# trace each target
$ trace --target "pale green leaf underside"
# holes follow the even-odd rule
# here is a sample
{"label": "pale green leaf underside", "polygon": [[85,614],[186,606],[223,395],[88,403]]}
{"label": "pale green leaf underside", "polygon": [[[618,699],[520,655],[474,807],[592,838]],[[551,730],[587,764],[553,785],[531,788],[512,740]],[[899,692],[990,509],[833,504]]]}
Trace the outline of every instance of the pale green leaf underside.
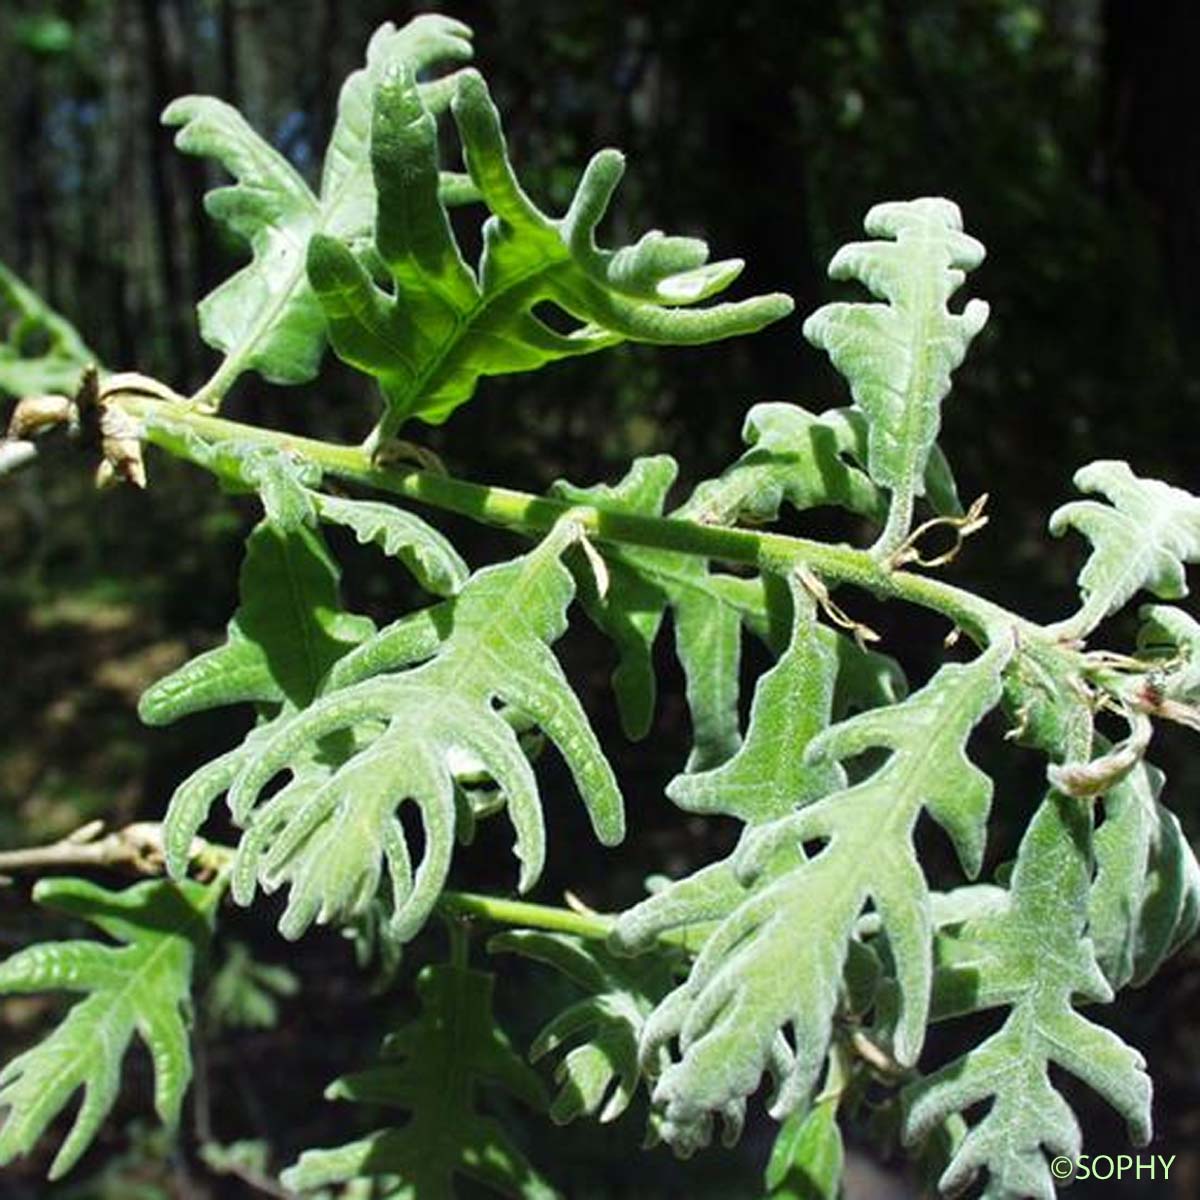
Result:
{"label": "pale green leaf underside", "polygon": [[1187,613],[1170,605],[1143,605],[1139,612],[1141,623],[1138,635],[1138,653],[1144,657],[1163,661],[1161,668],[1156,674],[1159,685],[1166,696],[1188,704],[1200,701],[1200,623]]}
{"label": "pale green leaf underside", "polygon": [[31,1150],[52,1121],[82,1087],[84,1099],[50,1169],[51,1180],[64,1175],[87,1149],[115,1102],[120,1082],[122,1060],[135,1034],[146,1044],[154,1067],[156,1112],[167,1126],[175,1124],[192,1071],[186,1017],[194,961],[209,937],[210,900],[201,884],[148,881],[115,893],[80,879],[41,879],[34,888],[34,900],[91,923],[122,945],[83,941],[47,942],[16,953],[0,965],[0,993],[13,994],[60,990],[84,993],[59,1026],[35,1046],[9,1061],[0,1072],[0,1109],[7,1109],[0,1132],[0,1166]]}
{"label": "pale green leaf underside", "polygon": [[336,1081],[327,1091],[327,1097],[398,1109],[411,1114],[403,1127],[384,1129],[336,1149],[308,1150],[282,1176],[285,1187],[301,1191],[368,1178],[392,1179],[385,1196],[399,1200],[454,1200],[454,1176],[464,1176],[501,1195],[526,1200],[553,1200],[557,1193],[530,1165],[497,1121],[476,1112],[476,1093],[481,1086],[501,1089],[538,1111],[545,1108],[545,1094],[538,1076],[516,1054],[492,1015],[492,975],[443,965],[424,968],[416,982],[421,1011],[415,1021],[387,1038],[379,1065]]}
{"label": "pale green leaf underside", "polygon": [[984,246],[964,233],[958,206],[944,199],[926,198],[877,205],[869,211],[864,223],[867,233],[882,240],[844,245],[833,258],[828,273],[836,280],[858,280],[885,303],[832,303],[814,312],[803,325],[806,339],[827,351],[838,370],[847,378],[855,401],[869,422],[868,472],[876,483],[903,494],[923,495],[925,471],[940,427],[941,405],[949,391],[951,374],[961,362],[972,340],[987,321],[988,307],[983,301],[971,300],[960,314],[949,311],[947,303],[969,272],[984,259]]}
{"label": "pale green leaf underside", "polygon": [[[192,836],[218,794],[227,788],[233,817],[244,829],[233,874],[233,895],[248,904],[257,886],[290,888],[289,903],[279,927],[287,937],[297,937],[314,921],[346,920],[363,911],[376,894],[386,865],[395,910],[391,929],[398,938],[411,937],[421,926],[445,883],[458,829],[455,775],[482,772],[498,785],[515,832],[522,890],[532,886],[540,874],[545,854],[544,823],[535,775],[503,708],[526,715],[564,755],[602,843],[613,844],[623,836],[623,810],[615,779],[580,704],[548,646],[562,634],[575,586],[559,557],[578,535],[568,520],[526,557],[476,573],[457,597],[438,607],[437,626],[416,623],[436,635],[405,642],[387,628],[343,660],[353,685],[328,688],[302,711],[287,714],[252,734],[242,748],[205,769],[207,777],[184,785],[168,820],[170,847]],[[396,809],[409,800],[418,806],[424,829],[424,856],[414,869]],[[292,775],[290,784],[264,802],[260,793],[281,770]],[[365,660],[375,675],[363,679],[358,670]]]}
{"label": "pale green leaf underside", "polygon": [[905,1137],[915,1141],[948,1117],[989,1099],[992,1104],[960,1143],[939,1183],[944,1195],[957,1195],[985,1168],[989,1177],[983,1194],[991,1200],[1052,1200],[1057,1188],[1048,1163],[1056,1154],[1075,1159],[1083,1147],[1078,1121],[1048,1075],[1051,1064],[1071,1073],[1107,1099],[1125,1117],[1133,1145],[1142,1145],[1149,1138],[1151,1085],[1141,1055],[1073,1009],[1073,999],[1104,1002],[1113,994],[1097,963],[1092,941],[1084,935],[1088,906],[1090,812],[1079,801],[1051,793],[1037,812],[1022,841],[1006,907],[967,924],[945,953],[938,990],[963,999],[966,1011],[1009,1005],[1010,1013],[1000,1030],[956,1061],[905,1089]]}
{"label": "pale green leaf underside", "polygon": [[1096,873],[1089,895],[1089,930],[1100,966],[1113,989],[1145,983],[1178,948],[1193,936],[1200,921],[1200,867],[1175,815],[1160,802],[1163,774],[1143,761],[1103,799],[1105,818],[1094,838]]}
{"label": "pale green leaf underside", "polygon": [[[899,702],[905,694],[904,680],[893,661],[856,645],[852,640],[812,621],[807,600],[793,586],[791,633],[777,664],[758,680],[745,741],[733,757],[715,769],[681,774],[670,783],[667,794],[681,807],[690,811],[722,813],[741,819],[751,828],[777,820],[802,805],[844,786],[845,774],[837,764],[809,764],[803,755],[807,744],[837,716]],[[734,855],[657,888],[650,897],[621,915],[614,937],[625,951],[640,952],[668,932],[676,939],[686,930],[688,944],[696,947],[749,896],[750,887],[763,887],[795,861],[791,849],[784,849],[770,868],[758,874],[751,886],[737,876]]]}
{"label": "pale green leaf underside", "polygon": [[[775,295],[695,309],[687,307],[724,289],[740,271],[740,261],[708,264],[704,242],[649,233],[635,245],[612,253],[596,248],[593,235],[624,170],[624,158],[614,150],[600,151],[588,165],[567,214],[559,220],[545,216],[525,194],[513,173],[498,115],[482,77],[467,69],[456,77],[452,108],[468,172],[492,215],[483,228],[483,256],[476,271],[464,262],[439,194],[436,126],[410,69],[399,63],[377,90],[371,154],[379,200],[375,246],[393,284],[390,292],[380,290],[352,249],[336,236],[314,236],[308,249],[309,276],[324,309],[332,343],[341,358],[378,379],[387,405],[380,436],[387,437],[411,417],[438,424],[472,395],[480,377],[523,371],[629,340],[666,344],[694,344],[754,331],[792,311],[790,298]],[[541,302],[552,302],[581,324],[569,334],[559,333],[533,312]]]}
{"label": "pale green leaf underside", "polygon": [[1161,599],[1177,599],[1187,595],[1185,564],[1200,561],[1200,499],[1160,481],[1136,477],[1125,462],[1104,459],[1079,469],[1073,480],[1080,491],[1100,493],[1110,501],[1108,505],[1095,501],[1074,501],[1059,508],[1050,518],[1050,531],[1057,536],[1072,528],[1092,542],[1092,553],[1078,577],[1085,607],[1070,623],[1074,632],[1083,634],[1124,605],[1137,591],[1145,588]]}
{"label": "pale green leaf underside", "polygon": [[654,1096],[665,1112],[667,1137],[689,1139],[697,1122],[753,1093],[777,1049],[780,1031],[789,1026],[793,1048],[771,1110],[779,1116],[793,1110],[811,1090],[825,1054],[849,943],[862,908],[871,900],[879,914],[894,958],[900,994],[894,1051],[900,1062],[913,1063],[922,1043],[930,996],[932,919],[928,890],[910,840],[916,819],[924,809],[948,832],[969,875],[979,870],[991,790],[990,780],[968,761],[963,748],[974,726],[997,703],[1008,648],[996,647],[969,664],[944,666],[928,685],[901,704],[862,713],[826,730],[809,744],[805,757],[815,766],[885,747],[891,756],[862,782],[809,803],[795,813],[753,830],[740,846],[736,864],[742,876],[777,870],[781,853],[816,840],[822,848],[753,890],[708,936],[687,980],[650,1018],[643,1041],[644,1054],[678,1038],[680,1056],[660,1077]]}
{"label": "pale green leaf underside", "polygon": [[[374,89],[390,67],[402,62],[415,72],[445,62],[460,62],[471,58],[470,29],[457,20],[433,14],[417,17],[398,30],[389,22],[378,29],[369,43],[366,66],[349,76],[340,93],[337,118],[326,154],[320,193],[315,195],[294,167],[257,134],[233,107],[212,97],[190,96],[175,100],[162,115],[165,124],[181,126],[175,144],[184,152],[215,158],[237,182],[208,194],[205,203],[211,215],[252,246],[253,260],[203,300],[198,309],[203,339],[227,356],[219,372],[199,398],[216,401],[240,373],[253,369],[274,383],[302,383],[315,377],[325,346],[325,320],[306,276],[306,253],[311,237],[320,233],[344,239],[360,251],[368,244],[375,214],[375,189],[369,162],[370,115]],[[444,105],[447,85],[440,81],[423,86],[431,104]]]}

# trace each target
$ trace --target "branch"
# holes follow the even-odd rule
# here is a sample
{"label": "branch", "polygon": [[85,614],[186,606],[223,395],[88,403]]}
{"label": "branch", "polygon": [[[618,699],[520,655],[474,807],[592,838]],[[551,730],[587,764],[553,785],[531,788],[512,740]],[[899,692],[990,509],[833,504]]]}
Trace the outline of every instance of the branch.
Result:
{"label": "branch", "polygon": [[108,391],[106,401],[141,422],[143,439],[189,461],[195,461],[194,438],[209,443],[232,441],[281,449],[319,468],[325,474],[459,514],[474,520],[541,535],[569,511],[596,542],[670,550],[729,563],[749,564],[769,573],[781,574],[801,565],[831,583],[858,586],[880,597],[908,602],[942,613],[982,646],[1016,629],[1023,639],[1050,640],[1042,628],[994,603],[937,579],[891,568],[867,551],[774,533],[588,508],[515,490],[472,483],[432,471],[382,466],[360,447],[333,444],[206,415],[181,404],[139,392]]}
{"label": "branch", "polygon": [[[0,852],[0,873],[60,867],[113,867],[128,868],[142,874],[153,875],[161,874],[165,865],[161,825],[153,822],[136,822],[104,835],[104,821],[93,820],[51,844]],[[195,838],[191,853],[192,860],[205,873],[216,873],[232,857],[232,850]]]}
{"label": "branch", "polygon": [[[166,870],[161,823],[139,821],[102,836],[104,822],[96,820],[47,845],[0,852],[0,872],[66,867],[130,868],[143,875],[160,875]],[[606,940],[614,924],[611,917],[570,907],[562,908],[479,894],[444,891],[438,902],[439,911],[454,919],[478,919],[497,924],[569,933],[592,940]],[[189,859],[202,873],[216,874],[233,860],[235,848],[195,837]]]}

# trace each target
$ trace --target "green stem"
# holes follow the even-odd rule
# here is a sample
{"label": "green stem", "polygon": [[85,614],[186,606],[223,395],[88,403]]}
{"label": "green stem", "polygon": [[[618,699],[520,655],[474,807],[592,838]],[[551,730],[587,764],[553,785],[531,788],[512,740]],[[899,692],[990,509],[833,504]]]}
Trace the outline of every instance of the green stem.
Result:
{"label": "green stem", "polygon": [[485,486],[423,470],[377,466],[360,446],[339,445],[238,423],[142,395],[124,394],[115,399],[125,411],[143,421],[145,439],[180,457],[192,459],[188,435],[210,443],[228,441],[269,446],[295,454],[326,474],[485,522],[532,533],[544,533],[569,512],[595,541],[665,550],[751,566],[778,575],[801,564],[829,583],[854,585],[885,599],[898,599],[940,612],[982,645],[1015,629],[1022,638],[1043,635],[1039,627],[993,603],[940,580],[902,570],[890,570],[867,551],[769,532],[707,525],[693,521],[599,510],[501,487]]}
{"label": "green stem", "polygon": [[573,910],[471,893],[443,891],[437,905],[444,915],[451,918],[469,917],[499,924],[573,934],[589,940],[607,940],[613,926],[613,919],[599,914],[584,914]]}

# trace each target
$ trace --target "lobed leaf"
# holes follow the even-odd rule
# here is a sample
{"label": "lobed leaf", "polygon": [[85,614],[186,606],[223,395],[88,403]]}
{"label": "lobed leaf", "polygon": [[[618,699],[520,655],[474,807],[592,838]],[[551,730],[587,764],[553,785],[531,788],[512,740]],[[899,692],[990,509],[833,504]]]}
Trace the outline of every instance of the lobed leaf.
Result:
{"label": "lobed leaf", "polygon": [[499,1088],[535,1110],[545,1109],[546,1097],[540,1080],[514,1051],[492,1015],[493,975],[441,964],[423,969],[417,979],[420,1016],[387,1038],[379,1065],[335,1081],[326,1091],[327,1098],[401,1109],[411,1115],[403,1127],[383,1129],[339,1148],[307,1151],[281,1176],[285,1187],[300,1191],[382,1176],[388,1197],[436,1200],[455,1196],[454,1177],[462,1175],[501,1195],[529,1200],[552,1200],[558,1194],[530,1165],[497,1121],[476,1112],[476,1097],[480,1087]]}
{"label": "lobed leaf", "polygon": [[84,993],[59,1026],[38,1044],[9,1061],[0,1072],[0,1108],[8,1110],[0,1131],[0,1166],[31,1150],[81,1087],[83,1098],[70,1129],[51,1165],[49,1178],[59,1179],[82,1157],[116,1101],[124,1055],[136,1032],[151,1054],[155,1079],[154,1108],[164,1125],[175,1125],[191,1073],[187,1014],[194,961],[207,946],[216,891],[194,883],[147,881],[115,893],[78,878],[45,878],[34,886],[35,901],[91,923],[122,946],[84,941],[47,942],[17,952],[0,965],[0,993],[15,994],[60,990]]}
{"label": "lobed leaf", "polygon": [[[394,907],[390,931],[401,940],[418,931],[445,883],[458,826],[456,775],[483,772],[497,783],[515,830],[522,891],[539,877],[545,854],[544,827],[536,779],[510,719],[518,712],[542,730],[567,761],[601,842],[612,845],[623,835],[623,812],[617,784],[584,712],[549,647],[562,633],[575,586],[559,558],[579,533],[568,519],[525,557],[477,573],[441,611],[441,628],[418,640],[421,663],[409,652],[396,657],[396,629],[386,630],[346,659],[356,683],[326,688],[318,699],[255,732],[223,767],[172,803],[170,846],[192,836],[213,798],[227,787],[230,810],[243,829],[232,881],[235,900],[249,904],[257,887],[291,889],[280,927],[285,936],[297,937],[314,921],[347,920],[366,909],[376,894],[386,866]],[[418,806],[424,828],[424,854],[415,871],[396,811],[407,800]],[[281,770],[291,773],[289,784],[263,802],[263,790]],[[361,679],[362,663],[383,673]]]}
{"label": "lobed leaf", "polygon": [[195,658],[148,688],[139,702],[139,716],[149,725],[167,724],[192,713],[226,705],[249,702],[268,707],[269,711],[300,711],[313,700],[331,666],[374,629],[369,619],[344,613],[338,608],[338,569],[318,533],[303,525],[286,531],[267,519],[252,530],[239,578],[240,605],[228,627],[226,643]]}
{"label": "lobed leaf", "polygon": [[554,1074],[560,1088],[548,1112],[557,1124],[567,1124],[581,1116],[597,1116],[601,1123],[611,1122],[625,1112],[636,1093],[641,1076],[638,1047],[645,1020],[657,1002],[671,989],[671,958],[653,954],[634,959],[617,958],[601,946],[570,935],[512,929],[489,939],[488,952],[512,952],[553,967],[583,990],[585,995],[554,1017],[536,1037],[529,1052],[532,1063],[577,1041],[563,1056]]}
{"label": "lobed leaf", "polygon": [[902,509],[901,527],[892,531],[899,540],[907,533],[912,497],[925,494],[925,477],[940,426],[942,404],[951,386],[951,372],[960,365],[970,344],[987,321],[988,305],[971,299],[960,314],[946,306],[969,272],[984,260],[984,247],[963,232],[959,207],[946,199],[925,198],[875,205],[864,221],[866,232],[879,240],[845,245],[835,254],[828,271],[833,280],[857,279],[885,303],[831,303],[820,308],[805,320],[804,335],[812,344],[827,351],[835,367],[848,379],[854,400],[869,423],[867,466],[872,480],[892,491],[893,510]]}
{"label": "lobed leaf", "polygon": [[[410,66],[401,62],[385,76],[376,93],[371,152],[378,202],[375,245],[393,290],[382,291],[346,239],[324,234],[311,238],[308,253],[308,275],[323,308],[334,348],[346,362],[378,378],[387,405],[379,436],[389,437],[411,417],[438,424],[471,397],[481,377],[530,370],[559,359],[596,351],[626,340],[668,344],[694,344],[754,331],[790,312],[793,303],[781,294],[693,309],[687,307],[724,289],[742,269],[739,261],[707,264],[707,247],[697,239],[665,237],[655,230],[633,246],[614,252],[597,249],[593,235],[624,170],[624,158],[614,150],[600,151],[587,166],[569,210],[560,220],[543,215],[521,189],[511,165],[498,114],[483,79],[471,69],[457,75],[451,107],[470,177],[492,215],[483,229],[484,249],[477,271],[466,265],[449,223],[439,188],[436,125]],[[581,325],[568,334],[557,332],[534,312],[542,302],[553,303]]]}
{"label": "lobed leaf", "polygon": [[1168,957],[1193,936],[1200,921],[1200,867],[1175,815],[1159,801],[1164,775],[1143,761],[1103,797],[1104,819],[1094,837],[1096,872],[1088,899],[1088,927],[1098,963],[1114,990],[1148,981]]}
{"label": "lobed leaf", "polygon": [[1169,605],[1143,605],[1139,611],[1141,622],[1138,635],[1138,653],[1162,663],[1154,672],[1155,682],[1165,696],[1188,704],[1200,700],[1200,623],[1184,611]]}
{"label": "lobed leaf", "polygon": [[[770,1110],[780,1117],[795,1109],[809,1093],[825,1055],[849,947],[863,906],[872,901],[888,939],[899,988],[893,1054],[902,1063],[914,1063],[922,1042],[930,995],[932,919],[928,890],[910,841],[917,818],[924,808],[949,834],[969,875],[979,870],[991,781],[967,760],[963,747],[974,726],[998,701],[1009,648],[999,643],[971,663],[945,665],[925,687],[897,706],[861,713],[817,735],[804,754],[809,763],[833,762],[881,747],[892,752],[864,781],[809,803],[797,812],[751,831],[740,846],[736,866],[744,877],[765,869],[771,881],[749,893],[706,939],[687,980],[660,1006],[647,1024],[642,1053],[650,1054],[677,1037],[681,1056],[662,1073],[654,1093],[665,1112],[666,1137],[688,1144],[705,1115],[739,1103],[756,1088],[786,1026],[791,1032],[788,1066]],[[798,852],[806,843],[821,843],[813,857]],[[780,854],[791,850],[792,862],[779,871]]]}
{"label": "lobed leaf", "polygon": [[[315,195],[295,168],[256,133],[233,107],[211,96],[186,96],[175,101],[163,112],[163,123],[180,127],[175,144],[186,153],[215,158],[237,181],[208,194],[204,202],[210,214],[251,246],[253,260],[203,300],[198,309],[203,340],[226,355],[221,368],[196,399],[215,404],[239,374],[252,369],[274,383],[299,384],[316,376],[325,345],[325,320],[306,274],[306,251],[314,235],[342,238],[359,253],[368,248],[375,214],[375,188],[370,165],[370,113],[374,91],[389,69],[403,63],[414,73],[447,62],[461,62],[471,57],[471,31],[458,20],[426,13],[398,29],[389,22],[379,28],[369,42],[366,65],[348,77],[339,96],[338,114],[326,153],[320,191]],[[441,79],[421,86],[431,106],[446,103],[446,82]],[[457,180],[446,177],[448,198],[467,198]]]}
{"label": "lobed leaf", "polygon": [[1125,462],[1101,460],[1080,469],[1073,478],[1078,490],[1103,494],[1110,502],[1109,506],[1096,501],[1076,501],[1060,507],[1050,518],[1050,532],[1057,537],[1071,527],[1092,542],[1092,553],[1078,578],[1085,606],[1069,623],[1073,634],[1082,636],[1144,588],[1161,599],[1176,599],[1187,595],[1185,564],[1200,560],[1200,499],[1160,481],[1136,477]]}
{"label": "lobed leaf", "polygon": [[939,1183],[943,1195],[958,1195],[986,1168],[988,1178],[982,1194],[992,1200],[1052,1199],[1058,1186],[1047,1161],[1058,1154],[1075,1160],[1083,1146],[1078,1121],[1048,1075],[1052,1065],[1074,1074],[1109,1101],[1126,1120],[1131,1141],[1139,1146],[1149,1139],[1151,1086],[1140,1054],[1075,1011],[1075,1000],[1107,1002],[1114,995],[1098,964],[1093,943],[1084,933],[1088,915],[1090,814],[1078,800],[1050,792],[1023,837],[1005,908],[966,924],[953,954],[942,968],[938,989],[951,999],[941,1004],[941,1015],[1006,1006],[1010,1013],[999,1030],[965,1055],[905,1089],[905,1138],[914,1142],[949,1117],[988,1099],[992,1103],[958,1146]]}

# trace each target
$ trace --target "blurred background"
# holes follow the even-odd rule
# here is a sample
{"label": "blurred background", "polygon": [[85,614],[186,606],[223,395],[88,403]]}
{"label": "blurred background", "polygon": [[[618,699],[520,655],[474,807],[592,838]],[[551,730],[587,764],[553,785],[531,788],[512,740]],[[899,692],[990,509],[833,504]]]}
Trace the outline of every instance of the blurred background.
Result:
{"label": "blurred background", "polygon": [[[609,144],[626,150],[630,167],[604,231],[614,245],[653,227],[707,237],[715,256],[747,259],[739,294],[781,289],[797,297],[797,315],[748,340],[688,351],[628,348],[485,384],[443,429],[418,431],[456,473],[537,491],[561,476],[583,484],[617,477],[637,453],[672,452],[688,487],[736,457],[743,414],[754,401],[786,398],[816,409],[847,402],[839,379],[799,335],[802,316],[835,293],[824,266],[877,200],[948,195],[990,254],[967,288],[992,303],[992,318],[957,377],[942,436],[965,500],[989,490],[992,523],[953,568],[953,576],[1040,620],[1067,612],[1083,548],[1048,538],[1046,516],[1070,495],[1073,470],[1096,457],[1126,457],[1138,472],[1199,489],[1200,277],[1200,6],[1183,0],[684,0],[645,4],[594,0],[452,0],[441,9],[469,23],[527,189],[550,211],[562,209],[590,152]],[[381,20],[405,21],[418,7],[364,0],[6,0],[0,9],[0,258],[74,321],[107,365],[151,372],[184,392],[204,379],[215,359],[196,337],[192,304],[246,257],[203,213],[202,194],[219,179],[205,162],[177,154],[157,117],[171,97],[198,90],[229,99],[304,172],[317,172],[341,83]],[[90,466],[71,447],[50,445],[36,464],[0,483],[0,846],[46,841],[92,819],[156,818],[181,775],[240,735],[236,720],[220,714],[151,733],[137,724],[135,699],[148,682],[219,638],[236,601],[236,570],[252,507],[219,494],[202,473],[154,456],[149,493],[92,491]],[[218,966],[246,956],[293,973],[304,999],[279,998],[277,1019],[259,1027],[206,1008],[203,1112],[193,1113],[182,1152],[146,1126],[148,1065],[135,1054],[117,1117],[70,1187],[43,1185],[44,1155],[0,1176],[0,1197],[240,1197],[263,1193],[197,1161],[196,1137],[266,1139],[280,1167],[303,1147],[340,1139],[361,1115],[319,1101],[328,1079],[367,1060],[386,1020],[410,1010],[406,979],[443,948],[433,936],[407,953],[399,988],[371,991],[345,940],[325,932],[290,947],[273,936],[270,911],[231,915]],[[643,745],[622,742],[608,691],[609,647],[581,626],[564,643],[569,666],[625,780],[632,834],[619,855],[594,847],[561,769],[547,763],[552,852],[542,898],[570,888],[600,909],[630,905],[649,872],[679,873],[728,850],[732,829],[677,814],[662,796],[688,738],[678,669],[663,638],[659,721]],[[524,1128],[530,1155],[570,1197],[756,1197],[773,1126],[757,1120],[735,1152],[711,1151],[683,1167],[663,1152],[635,1154],[641,1127],[633,1115],[612,1130]],[[1145,1052],[1156,1084],[1156,1152],[1179,1155],[1169,1184],[1091,1185],[1105,1195],[1200,1195],[1200,969],[1187,952],[1141,992],[1126,995],[1102,1017]],[[229,403],[229,415],[330,438],[361,438],[377,411],[369,384],[331,361],[319,385],[285,391],[244,376]],[[370,552],[339,540],[349,607],[389,620],[417,598]],[[992,862],[1008,856],[1037,796],[1038,762],[997,753],[999,823]],[[563,998],[543,974],[506,963],[497,1005],[521,1043]],[[917,682],[933,671],[944,625],[860,602]],[[1169,771],[1168,798],[1195,836],[1200,768],[1187,744],[1165,738],[1153,757]],[[502,832],[461,855],[454,878],[477,889],[512,887]],[[902,1165],[855,1152],[849,1195],[862,1198],[913,1195]],[[0,951],[45,932],[20,883],[0,894]],[[53,1000],[4,1005],[0,1057],[6,1058],[54,1016]],[[1077,1097],[1092,1153],[1129,1151],[1119,1124],[1080,1089]],[[440,521],[475,566],[511,553],[515,543],[491,531]],[[854,539],[862,530],[805,518],[788,527]],[[930,1045],[934,1062],[956,1046],[952,1033]],[[1128,648],[1131,629],[1115,624],[1111,645]],[[469,243],[473,213],[455,217]],[[748,648],[748,673],[765,664]]]}

